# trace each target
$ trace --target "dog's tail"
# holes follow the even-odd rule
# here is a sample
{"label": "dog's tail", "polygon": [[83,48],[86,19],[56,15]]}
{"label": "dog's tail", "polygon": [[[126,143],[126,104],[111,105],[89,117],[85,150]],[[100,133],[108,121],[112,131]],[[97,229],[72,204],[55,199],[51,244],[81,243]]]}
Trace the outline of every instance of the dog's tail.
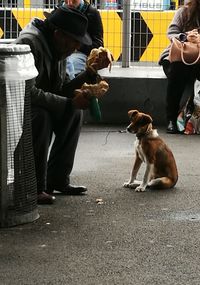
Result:
{"label": "dog's tail", "polygon": [[178,178],[178,177],[174,179],[167,177],[159,177],[161,178],[156,178],[151,180],[148,185],[149,188],[154,189],[166,189],[173,188],[177,182]]}

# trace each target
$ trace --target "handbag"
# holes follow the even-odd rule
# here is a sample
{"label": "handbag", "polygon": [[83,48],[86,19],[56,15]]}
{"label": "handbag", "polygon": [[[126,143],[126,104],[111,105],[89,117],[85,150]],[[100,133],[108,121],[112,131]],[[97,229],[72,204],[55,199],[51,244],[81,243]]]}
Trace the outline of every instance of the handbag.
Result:
{"label": "handbag", "polygon": [[200,36],[196,31],[192,30],[186,34],[189,35],[187,38],[188,41],[181,41],[176,38],[172,38],[172,42],[169,53],[169,61],[171,62],[175,62],[177,61],[182,62],[187,65],[191,65],[195,64],[200,63]]}

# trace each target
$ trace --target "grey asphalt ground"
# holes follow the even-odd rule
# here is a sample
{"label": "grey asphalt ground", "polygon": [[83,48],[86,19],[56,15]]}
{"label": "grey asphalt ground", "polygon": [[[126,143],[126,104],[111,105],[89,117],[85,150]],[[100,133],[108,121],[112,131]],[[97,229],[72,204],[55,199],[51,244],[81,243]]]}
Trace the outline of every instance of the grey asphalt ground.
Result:
{"label": "grey asphalt ground", "polygon": [[[121,186],[128,178],[132,167],[133,155],[134,135],[121,132],[126,126],[122,126],[83,126],[76,156],[74,168],[71,179],[71,183],[82,184],[88,187],[87,195],[73,197],[56,194],[56,205],[46,206],[39,206],[40,218],[35,222],[10,228],[0,229],[0,285],[33,285],[37,284],[68,285],[192,285],[200,285],[200,142],[200,138],[197,134],[193,136],[179,135],[167,135],[163,129],[158,129],[160,134],[171,148],[176,159],[179,173],[179,179],[175,188],[171,190],[159,191],[149,191],[142,193],[137,193],[130,189],[126,189]],[[142,167],[138,179],[142,177],[144,167]],[[97,199],[103,199],[100,204]]]}

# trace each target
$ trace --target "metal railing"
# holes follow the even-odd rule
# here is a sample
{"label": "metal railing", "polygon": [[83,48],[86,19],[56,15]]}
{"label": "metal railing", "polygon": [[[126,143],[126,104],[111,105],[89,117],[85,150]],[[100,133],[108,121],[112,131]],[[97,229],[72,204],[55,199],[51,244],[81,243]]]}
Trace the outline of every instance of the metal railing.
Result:
{"label": "metal railing", "polygon": [[[160,53],[169,43],[166,34],[167,28],[173,18],[174,12],[173,8],[178,6],[176,2],[168,2],[171,0],[123,0],[123,6],[121,0],[93,0],[93,4],[99,9],[101,15],[104,28],[104,46],[110,49],[114,56],[115,64],[119,64],[123,67],[128,67],[133,64],[138,64],[152,66],[157,65]],[[12,39],[16,38],[27,23],[34,17],[44,18],[43,11],[45,10],[50,11],[58,4],[58,0],[5,0],[0,2],[0,39]]]}

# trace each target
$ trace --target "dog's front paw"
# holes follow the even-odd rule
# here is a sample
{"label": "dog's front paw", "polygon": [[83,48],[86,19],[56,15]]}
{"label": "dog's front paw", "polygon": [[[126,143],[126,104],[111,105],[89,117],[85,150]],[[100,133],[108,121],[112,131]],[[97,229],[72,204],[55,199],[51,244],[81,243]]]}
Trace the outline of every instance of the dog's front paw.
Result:
{"label": "dog's front paw", "polygon": [[125,182],[123,185],[124,188],[135,188],[136,187],[134,183],[130,182]]}
{"label": "dog's front paw", "polygon": [[132,181],[134,182],[129,181],[124,183],[123,186],[123,187],[128,188],[130,188],[135,189],[136,187],[141,185],[142,181],[136,180]]}
{"label": "dog's front paw", "polygon": [[146,187],[144,187],[141,185],[137,187],[136,187],[135,191],[138,192],[142,192],[146,191],[146,189],[145,191]]}
{"label": "dog's front paw", "polygon": [[129,182],[125,182],[123,185],[124,188],[130,188],[130,184],[132,183]]}

